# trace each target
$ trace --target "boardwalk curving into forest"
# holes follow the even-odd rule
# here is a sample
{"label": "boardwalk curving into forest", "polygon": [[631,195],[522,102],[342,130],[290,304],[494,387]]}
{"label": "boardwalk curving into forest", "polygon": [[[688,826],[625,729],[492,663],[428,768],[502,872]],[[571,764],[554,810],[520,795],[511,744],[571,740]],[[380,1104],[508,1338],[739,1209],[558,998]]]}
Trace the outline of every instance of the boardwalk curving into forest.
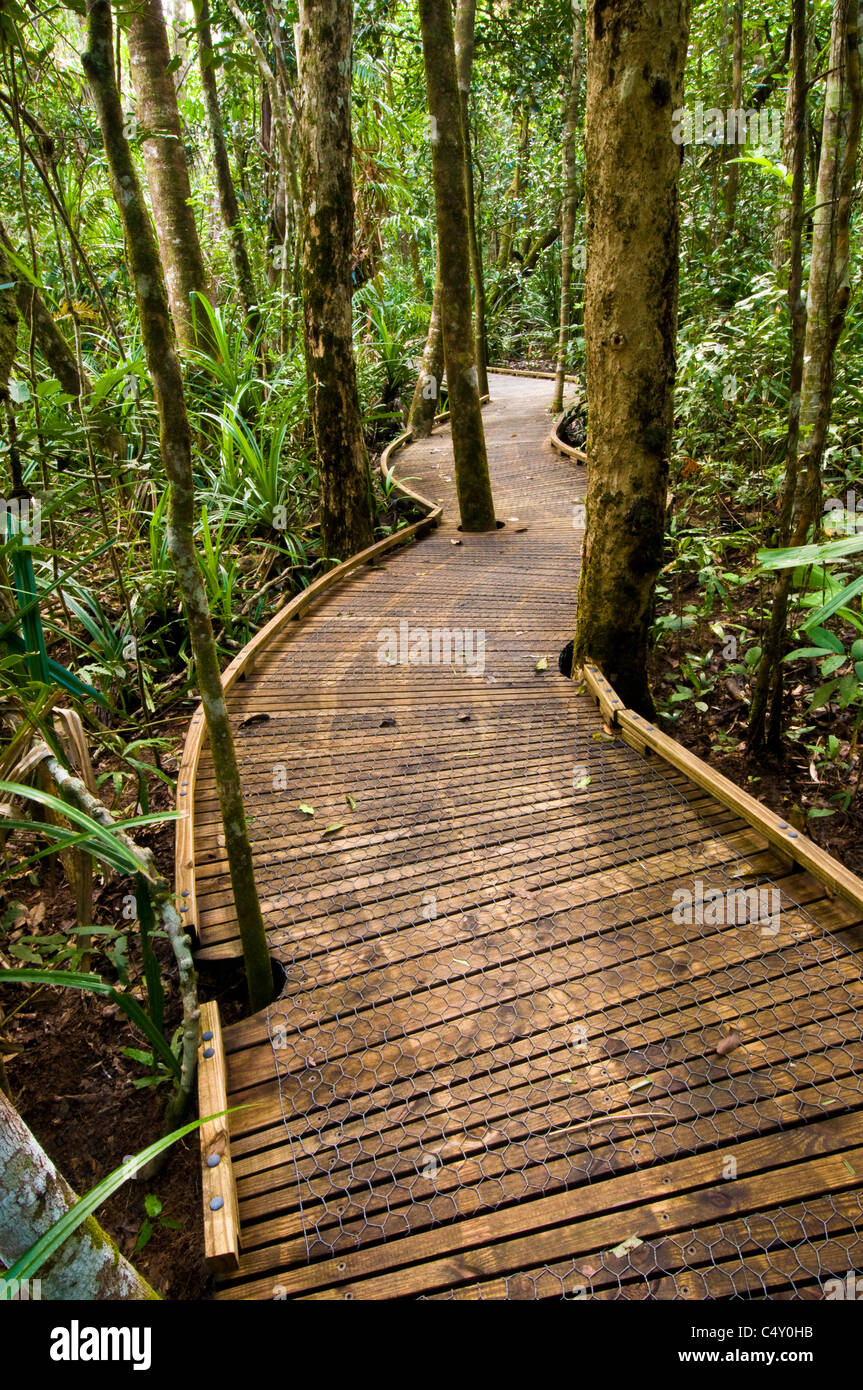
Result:
{"label": "boardwalk curving into forest", "polygon": [[[558,673],[558,655],[572,631],[585,471],[548,446],[550,381],[494,375],[484,419],[500,531],[483,536],[459,534],[448,427],[398,456],[398,475],[444,511],[441,524],[425,537],[357,571],[273,637],[229,696],[271,949],[286,973],[282,996],[264,1013],[223,1029],[228,1099],[231,1159],[240,1223],[240,1264],[220,1275],[219,1298],[823,1297],[826,1282],[863,1266],[863,1039],[860,1032],[862,913],[796,866],[731,809],[659,758],[647,759],[604,726],[594,701]],[[215,959],[241,954],[207,749],[183,793],[195,801],[187,853],[201,957]]]}

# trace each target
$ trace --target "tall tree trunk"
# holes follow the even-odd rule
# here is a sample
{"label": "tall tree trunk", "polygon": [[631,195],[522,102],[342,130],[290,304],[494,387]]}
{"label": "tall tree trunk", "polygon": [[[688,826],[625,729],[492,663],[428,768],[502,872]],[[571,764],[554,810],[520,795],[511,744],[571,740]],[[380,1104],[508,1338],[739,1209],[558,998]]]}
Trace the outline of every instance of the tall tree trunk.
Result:
{"label": "tall tree trunk", "polygon": [[414,439],[427,438],[431,433],[438,402],[444,366],[442,319],[442,287],[438,257],[430,321],[419,374],[412,399],[408,419],[408,425]]}
{"label": "tall tree trunk", "polygon": [[[793,171],[796,166],[797,158],[796,144],[801,141],[805,144],[805,125],[799,128],[795,106],[796,92],[795,71],[801,60],[796,48],[796,24],[792,23],[792,32],[789,63],[789,76],[783,120],[782,161],[787,171]],[[781,191],[773,237],[772,264],[777,273],[781,272],[789,261],[789,250],[792,236],[793,208],[793,192],[787,199]],[[804,43],[803,62],[805,66],[806,47]]]}
{"label": "tall tree trunk", "polygon": [[[820,526],[821,472],[832,408],[835,349],[844,323],[850,296],[850,218],[855,185],[863,107],[858,37],[859,10],[857,0],[834,0],[812,243],[809,284],[804,315],[800,301],[802,276],[799,267],[802,221],[805,102],[803,61],[793,71],[797,94],[792,237],[792,269],[789,292],[792,321],[792,367],[786,473],[779,528],[780,544],[800,545]],[[781,749],[784,684],[782,663],[787,643],[786,624],[793,571],[779,572],[751,706],[748,745],[753,752]],[[795,33],[801,53],[805,50],[803,0],[795,0]],[[771,720],[764,735],[768,706]]]}
{"label": "tall tree trunk", "polygon": [[587,502],[587,526],[579,591],[574,663],[592,659],[615,686],[624,703],[648,716],[654,713],[646,666],[656,576],[662,563],[668,465],[672,439],[678,273],[680,147],[672,141],[672,111],[682,106],[682,85],[689,24],[689,0],[659,0],[649,8],[636,0],[595,0],[587,24],[586,192],[588,243],[585,318],[590,469]]}
{"label": "tall tree trunk", "polygon": [[861,119],[861,78],[858,45],[858,0],[834,0],[829,59],[815,206],[812,216],[812,248],[808,289],[803,377],[801,385],[797,474],[793,512],[796,532],[803,535],[803,526],[814,522],[821,510],[821,468],[832,407],[835,350],[843,326],[850,296],[850,265],[849,230],[858,159]]}
{"label": "tall tree trunk", "polygon": [[194,0],[195,15],[198,44],[198,57],[213,153],[220,212],[228,237],[237,285],[249,326],[253,334],[257,333],[261,323],[252,269],[248,254],[244,230],[229,160],[220,106],[211,30],[209,0]]}
{"label": "tall tree trunk", "polygon": [[191,296],[194,291],[209,297],[209,285],[191,200],[191,190],[173,78],[168,68],[171,57],[161,0],[138,0],[129,9],[128,38],[131,74],[136,100],[136,114],[142,139],[145,168],[172,317],[179,342],[184,347],[195,347]]}
{"label": "tall tree trunk", "polygon": [[359,406],[353,345],[351,284],[354,226],[352,169],[351,92],[353,10],[351,0],[300,0],[298,35],[300,172],[303,210],[303,290],[306,373],[318,464],[322,537],[326,554],[341,560],[372,543],[373,519],[368,461]]}
{"label": "tall tree trunk", "polygon": [[476,0],[457,0],[455,23],[455,45],[457,76],[461,102],[467,191],[471,269],[474,291],[474,313],[475,345],[480,395],[488,395],[486,316],[484,277],[480,236],[477,223],[470,124],[470,96],[475,40]]}
{"label": "tall tree trunk", "polygon": [[507,191],[505,200],[507,211],[501,234],[497,265],[498,270],[504,271],[510,263],[515,236],[515,228],[518,211],[518,203],[521,196],[524,173],[529,153],[530,119],[530,104],[527,100],[522,108],[519,131],[519,141],[515,167],[510,185]]}
{"label": "tall tree trunk", "polygon": [[281,297],[279,347],[286,353],[289,331],[286,304],[291,264],[288,243],[292,201],[297,208],[300,202],[299,180],[291,142],[291,127],[288,113],[289,107],[296,121],[298,114],[288,81],[277,22],[270,5],[264,3],[267,16],[275,21],[271,27],[276,59],[276,68],[274,72],[250,23],[235,0],[226,1],[252,52],[264,86],[261,109],[262,123],[262,142],[266,151],[270,151],[274,130],[279,154],[279,162],[271,190],[273,202],[271,219],[274,247],[273,257],[268,269],[269,283],[280,285]]}
{"label": "tall tree trunk", "polygon": [[583,62],[582,16],[581,7],[573,2],[572,11],[573,20],[572,57],[568,97],[565,117],[563,147],[563,191],[560,318],[555,385],[552,410],[555,414],[562,410],[566,368],[566,353],[569,341],[572,316],[572,288],[573,248],[578,197],[576,142],[578,108]]}
{"label": "tall tree trunk", "polygon": [[[732,80],[732,108],[736,114],[743,109],[743,7],[742,0],[736,0],[732,12],[733,17]],[[725,155],[727,167],[725,189],[725,235],[730,236],[734,229],[736,215],[740,165],[736,161],[741,153],[738,143],[726,146]],[[738,138],[737,119],[735,114],[735,142]]]}
{"label": "tall tree trunk", "polygon": [[233,891],[244,954],[251,1010],[262,1009],[273,997],[273,975],[257,892],[239,775],[205,589],[194,543],[194,490],[190,430],[181,371],[156,241],[142,189],[124,132],[124,120],[113,65],[111,8],[107,0],[87,0],[88,50],[81,57],[96,106],[115,197],[125,228],[127,253],[136,293],[144,347],[159,417],[161,456],[170,488],[169,546],[177,573],[193,651],[197,680],[204,708],[220,804]]}
{"label": "tall tree trunk", "polygon": [[[0,1090],[0,1270],[11,1267],[79,1200],[5,1096]],[[40,1270],[41,1296],[47,1300],[63,1301],[158,1300],[158,1295],[124,1257],[92,1215],[72,1233]]]}
{"label": "tall tree trunk", "polygon": [[442,284],[442,320],[449,407],[451,412],[456,487],[463,531],[480,532],[496,528],[479,394],[471,306],[469,228],[461,106],[457,81],[452,18],[450,0],[420,0],[420,16],[430,124],[440,272]]}

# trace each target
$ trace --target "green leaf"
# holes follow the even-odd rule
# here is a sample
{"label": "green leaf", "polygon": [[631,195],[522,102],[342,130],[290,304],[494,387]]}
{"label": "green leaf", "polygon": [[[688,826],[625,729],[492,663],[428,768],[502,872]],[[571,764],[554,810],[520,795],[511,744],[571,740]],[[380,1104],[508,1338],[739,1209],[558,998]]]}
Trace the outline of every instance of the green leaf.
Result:
{"label": "green leaf", "polygon": [[812,626],[807,622],[806,629],[809,634],[819,646],[837,654],[844,654],[845,648],[841,640],[827,629],[820,626]]}
{"label": "green leaf", "polygon": [[311,806],[305,803],[300,803],[298,810],[305,816],[310,817],[315,815],[315,809]]}
{"label": "green leaf", "polygon": [[16,958],[32,962],[42,966],[44,964],[43,957],[24,941],[18,941],[9,948],[9,954]]}
{"label": "green leaf", "polygon": [[153,1223],[149,1220],[144,1220],[141,1225],[136,1242],[134,1247],[133,1254],[136,1254],[143,1250],[149,1242],[153,1233]]}
{"label": "green leaf", "polygon": [[[803,625],[803,630],[808,631],[815,625],[823,623],[828,617],[832,616],[841,608],[846,606],[850,600],[863,592],[863,575],[850,584],[841,588],[814,613],[807,620]],[[860,649],[863,650],[863,642]]]}
{"label": "green leaf", "polygon": [[822,647],[808,647],[796,649],[786,655],[782,660],[788,662],[799,659],[819,659],[824,657],[826,649]]}
{"label": "green leaf", "polygon": [[731,159],[726,162],[751,165],[762,169],[767,173],[781,181],[790,189],[793,185],[793,176],[782,164],[775,163],[765,156],[758,155],[753,153]]}
{"label": "green leaf", "polygon": [[839,684],[839,680],[833,679],[819,686],[814,693],[809,708],[811,712],[821,708],[828,703],[837,689]]}
{"label": "green leaf", "polygon": [[17,404],[23,404],[27,402],[31,399],[31,394],[29,386],[26,382],[9,380],[8,385],[9,394],[13,402]]}
{"label": "green leaf", "polygon": [[334,823],[324,828],[323,835],[330,835],[336,833],[344,828],[344,823],[338,822],[339,823]]}
{"label": "green leaf", "polygon": [[[147,874],[147,867],[112,831],[82,811],[59,798],[35,788],[16,783],[0,781],[0,792],[33,801],[52,810],[58,815],[85,829],[92,838],[100,845],[102,856],[108,863],[126,873]],[[49,834],[48,826],[41,825],[39,829]]]}
{"label": "green leaf", "polygon": [[821,673],[824,678],[834,674],[837,671],[846,663],[846,656],[844,652],[836,655],[832,655],[821,664]]}
{"label": "green leaf", "polygon": [[133,1047],[122,1047],[121,1054],[132,1060],[136,1061],[146,1066],[152,1066],[154,1062],[153,1054]]}
{"label": "green leaf", "polygon": [[757,557],[762,569],[769,570],[822,563],[832,563],[845,556],[858,553],[863,549],[863,533],[841,539],[842,540],[789,548],[760,550]]}
{"label": "green leaf", "polygon": [[163,1208],[163,1204],[158,1196],[151,1193],[145,1195],[144,1202],[147,1215],[152,1219],[157,1218],[161,1213]]}

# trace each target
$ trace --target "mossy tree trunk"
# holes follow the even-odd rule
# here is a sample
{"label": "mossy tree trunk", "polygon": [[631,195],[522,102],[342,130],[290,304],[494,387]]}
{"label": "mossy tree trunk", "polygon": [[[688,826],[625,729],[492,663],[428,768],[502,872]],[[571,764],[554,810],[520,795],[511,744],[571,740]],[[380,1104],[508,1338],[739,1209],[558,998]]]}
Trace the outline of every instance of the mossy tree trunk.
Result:
{"label": "mossy tree trunk", "polygon": [[306,374],[318,465],[322,538],[326,555],[342,559],[371,544],[373,532],[370,474],[359,405],[352,333],[351,281],[354,228],[352,173],[351,95],[353,8],[349,0],[300,0],[298,33],[300,178],[303,210],[303,292]]}
{"label": "mossy tree trunk", "polygon": [[[0,1276],[23,1255],[79,1200],[13,1107],[0,1090]],[[48,1260],[38,1274],[42,1298],[55,1301],[156,1300],[158,1296],[92,1217],[87,1218]]]}
{"label": "mossy tree trunk", "polygon": [[212,147],[220,211],[228,239],[239,293],[252,333],[258,332],[260,325],[257,294],[233,177],[231,171],[220,106],[211,28],[209,0],[194,0],[199,65]]}
{"label": "mossy tree trunk", "polygon": [[449,406],[451,413],[456,488],[463,531],[480,532],[495,529],[495,520],[480,402],[471,307],[470,238],[461,101],[457,81],[453,26],[450,0],[420,0],[420,14],[430,126],[440,273],[442,284],[442,323]]}
{"label": "mossy tree trunk", "polygon": [[832,407],[835,351],[844,322],[850,297],[850,255],[849,236],[859,151],[861,118],[861,76],[858,43],[858,0],[834,0],[815,205],[812,215],[812,247],[807,295],[806,328],[800,401],[797,475],[792,513],[798,534],[817,519],[821,508],[821,469]]}
{"label": "mossy tree trunk", "polygon": [[178,340],[183,347],[196,347],[191,296],[194,291],[209,297],[209,283],[192,206],[190,182],[172,72],[168,71],[171,55],[161,0],[137,0],[128,9],[128,41],[132,81],[136,100],[136,116],[143,149],[144,162],[170,307]]}
{"label": "mossy tree trunk", "polygon": [[689,28],[689,0],[659,0],[649,9],[637,0],[594,0],[587,19],[587,96],[586,119],[587,262],[585,317],[589,425],[587,448],[591,461],[587,498],[587,525],[579,590],[574,665],[589,659],[599,665],[627,705],[647,715],[654,713],[646,666],[656,578],[662,562],[668,464],[672,438],[678,272],[680,147],[672,140],[672,111],[682,105],[682,83]]}
{"label": "mossy tree trunk", "polygon": [[430,320],[419,373],[409,410],[408,425],[415,440],[430,436],[439,398],[444,366],[442,319],[442,289],[439,262],[436,266],[436,272]]}
{"label": "mossy tree trunk", "polygon": [[[792,201],[791,270],[789,286],[792,332],[789,425],[786,453],[786,472],[779,527],[779,542],[798,546],[819,530],[822,499],[821,472],[832,411],[835,351],[845,320],[850,294],[850,221],[856,178],[863,110],[863,90],[858,43],[858,0],[834,0],[812,239],[809,281],[804,315],[802,304],[801,243],[803,188],[803,131],[805,127],[805,72],[802,61],[792,72],[796,86],[794,188]],[[781,749],[784,687],[782,662],[787,646],[786,622],[793,572],[785,569],[777,579],[753,694],[747,744],[754,753]],[[805,32],[801,0],[795,0],[795,35],[802,52]]]}
{"label": "mossy tree trunk", "polygon": [[475,43],[476,0],[457,0],[454,28],[457,78],[461,102],[467,191],[471,271],[474,293],[474,328],[479,390],[481,395],[488,395],[486,309],[481,240],[477,222],[471,133],[470,128],[470,94]]}
{"label": "mossy tree trunk", "polygon": [[158,249],[144,196],[124,131],[124,118],[115,77],[111,9],[108,0],[87,0],[88,50],[81,56],[98,114],[114,195],[124,224],[127,256],[135,289],[145,352],[159,417],[161,458],[170,487],[169,546],[178,577],[209,735],[235,903],[243,947],[251,1008],[257,1011],[272,999],[273,977],[254,876],[252,858],[233,739],[227,713],[207,599],[194,542],[194,491],[190,426],[185,402],[183,381]]}
{"label": "mossy tree trunk", "polygon": [[[798,127],[795,100],[796,87],[795,74],[800,63],[806,64],[806,44],[804,40],[802,55],[797,52],[796,25],[793,21],[789,60],[789,76],[783,120],[782,153],[782,163],[789,172],[795,167],[797,157],[796,144],[801,141],[805,145],[805,101],[802,127]],[[793,215],[793,194],[787,198],[781,189],[773,240],[772,263],[775,270],[780,273],[789,262]]]}
{"label": "mossy tree trunk", "polygon": [[573,3],[572,60],[564,128],[563,151],[563,191],[561,263],[561,288],[559,330],[555,384],[552,411],[556,413],[562,410],[566,368],[566,353],[571,333],[573,250],[576,217],[579,195],[576,144],[579,99],[583,64],[582,8]]}
{"label": "mossy tree trunk", "polygon": [[515,230],[524,177],[524,171],[528,164],[530,135],[530,103],[526,100],[521,112],[519,127],[519,140],[516,161],[511,182],[506,195],[507,214],[501,232],[497,263],[498,270],[502,271],[507,268],[512,257],[515,235]]}

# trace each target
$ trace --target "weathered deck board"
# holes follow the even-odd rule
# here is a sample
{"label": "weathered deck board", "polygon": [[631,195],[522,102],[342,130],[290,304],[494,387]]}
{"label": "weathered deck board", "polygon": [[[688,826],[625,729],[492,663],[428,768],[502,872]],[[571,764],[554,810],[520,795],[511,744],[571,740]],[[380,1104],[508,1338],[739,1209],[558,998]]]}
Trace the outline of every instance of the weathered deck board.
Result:
{"label": "weathered deck board", "polygon": [[[246,1106],[228,1119],[242,1243],[239,1267],[220,1281],[219,1297],[810,1297],[863,1261],[863,1039],[861,1027],[863,915],[792,864],[690,777],[604,733],[594,702],[557,673],[557,657],[571,630],[580,542],[574,507],[585,491],[584,470],[547,447],[549,382],[496,376],[484,415],[500,531],[481,537],[459,535],[447,427],[399,457],[399,474],[445,512],[438,529],[331,588],[301,621],[284,624],[228,694],[256,850],[256,869],[273,951],[285,970],[284,994],[266,1013],[224,1029],[229,1105]],[[195,905],[202,957],[234,957],[240,951],[206,746],[194,782]],[[386,629],[481,629],[485,645],[473,676],[457,661],[420,665],[380,660]],[[762,921],[676,921],[671,910],[699,882],[724,894],[761,889]],[[733,1031],[740,1042],[725,1054],[716,1049]]]}

